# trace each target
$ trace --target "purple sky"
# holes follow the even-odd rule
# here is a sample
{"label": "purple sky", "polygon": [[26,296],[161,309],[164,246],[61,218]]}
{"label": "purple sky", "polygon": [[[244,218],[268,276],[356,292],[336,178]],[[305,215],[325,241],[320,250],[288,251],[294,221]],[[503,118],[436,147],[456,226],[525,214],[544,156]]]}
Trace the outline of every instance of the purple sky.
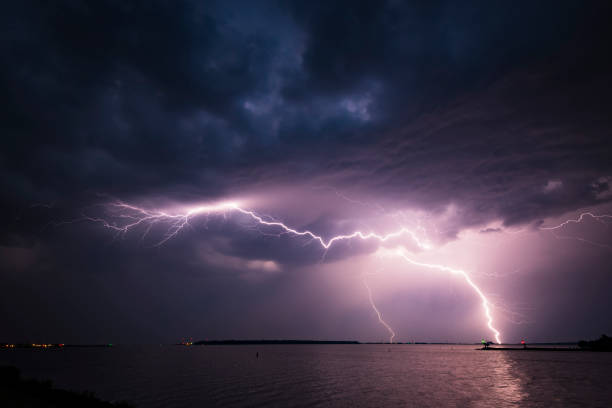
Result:
{"label": "purple sky", "polygon": [[[351,339],[388,342],[389,334],[371,305],[366,284],[383,319],[396,333],[395,341],[472,341],[493,337],[478,292],[464,279],[468,277],[487,299],[494,325],[504,341],[570,341],[612,332],[612,222],[612,200],[611,78],[609,7],[579,2],[495,2],[404,4],[397,2],[138,2],[21,2],[2,6],[0,46],[7,62],[0,66],[2,142],[0,153],[0,208],[4,214],[0,230],[0,341],[73,342],[175,342],[188,335],[196,339],[249,338]],[[359,231],[383,236],[404,229],[403,236],[387,240],[353,238],[334,242],[327,251],[313,237],[299,236],[234,209],[202,211],[180,218],[194,208],[230,202],[268,222],[280,222],[296,231],[309,231],[325,240]],[[121,234],[114,229],[143,218],[150,217]],[[146,212],[116,207],[119,202],[135,206]]]}

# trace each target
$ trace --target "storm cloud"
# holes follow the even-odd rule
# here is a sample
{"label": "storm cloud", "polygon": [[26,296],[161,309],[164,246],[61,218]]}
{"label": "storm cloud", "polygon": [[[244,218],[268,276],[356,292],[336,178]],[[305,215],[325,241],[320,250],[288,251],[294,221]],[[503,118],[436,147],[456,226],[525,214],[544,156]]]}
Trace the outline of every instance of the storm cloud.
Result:
{"label": "storm cloud", "polygon": [[[210,202],[231,197],[256,197],[256,211],[327,237],[360,229],[375,229],[377,216],[384,215],[387,233],[397,214],[417,213],[437,222],[430,238],[439,245],[455,242],[468,229],[500,236],[506,229],[537,228],[545,221],[585,208],[607,207],[612,199],[611,76],[609,5],[597,2],[446,2],[344,1],[332,2],[62,1],[52,2],[25,1],[4,5],[0,18],[2,147],[0,154],[1,261],[4,298],[2,311],[21,303],[27,316],[55,301],[66,315],[83,303],[101,324],[86,323],[80,312],[54,326],[12,316],[6,335],[33,339],[40,334],[84,340],[97,339],[107,330],[130,341],[142,334],[166,340],[189,331],[231,336],[302,334],[286,319],[252,328],[239,314],[257,303],[257,316],[270,315],[272,298],[291,299],[289,288],[322,268],[376,252],[378,245],[368,242],[345,242],[325,252],[305,239],[288,239],[277,231],[263,230],[237,214],[201,220],[164,247],[152,249],[155,239],[138,234],[116,235],[82,218],[105,215],[101,204],[121,200],[152,208],[168,202]],[[316,336],[339,335],[299,305],[297,309]],[[345,316],[348,333],[363,336],[353,323],[354,309]],[[609,270],[609,256],[594,262],[589,254],[591,269]],[[160,315],[148,323],[130,326],[152,310]],[[609,288],[609,278],[599,272],[592,278]],[[171,317],[182,312],[186,318],[174,324]],[[609,314],[599,318],[610,326]],[[208,324],[195,323],[201,314]]]}

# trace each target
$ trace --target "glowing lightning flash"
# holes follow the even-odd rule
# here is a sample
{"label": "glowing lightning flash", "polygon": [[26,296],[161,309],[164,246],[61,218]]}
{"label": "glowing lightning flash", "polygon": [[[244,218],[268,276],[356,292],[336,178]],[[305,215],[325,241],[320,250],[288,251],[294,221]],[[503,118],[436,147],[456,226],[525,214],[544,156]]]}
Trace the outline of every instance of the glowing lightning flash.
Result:
{"label": "glowing lightning flash", "polygon": [[[280,221],[269,221],[249,210],[244,209],[234,202],[222,202],[217,204],[192,207],[187,209],[182,213],[171,213],[163,211],[154,211],[121,202],[117,202],[109,205],[120,212],[117,217],[128,221],[123,225],[116,225],[102,218],[83,216],[85,220],[101,223],[105,227],[113,230],[120,234],[124,234],[140,226],[148,226],[145,235],[154,224],[162,222],[171,223],[164,237],[156,246],[162,245],[175,236],[184,228],[189,225],[190,220],[196,216],[233,211],[246,215],[261,225],[280,228],[284,234],[309,237],[314,241],[318,242],[323,249],[328,250],[335,242],[357,238],[364,240],[375,240],[382,242],[404,235],[409,236],[420,249],[429,250],[431,246],[419,239],[415,233],[404,227],[394,232],[384,235],[377,234],[373,232],[365,233],[361,231],[356,231],[350,234],[338,235],[327,240],[309,230],[300,231],[290,227]],[[496,341],[500,344],[500,333],[493,325],[493,320],[487,298],[465,271],[441,265],[417,262],[408,257],[404,250],[397,250],[396,254],[400,256],[413,265],[461,275],[480,297],[487,320],[487,325],[495,337]],[[379,318],[380,322],[390,331],[392,341],[395,334],[392,328],[382,320],[382,316],[373,303],[370,290],[368,286],[370,301]]]}
{"label": "glowing lightning flash", "polygon": [[405,234],[409,235],[421,249],[428,249],[432,248],[428,244],[423,242],[411,231],[405,228],[402,228],[395,232],[385,235],[380,235],[372,232],[368,233],[364,233],[359,230],[347,235],[341,235],[335,236],[326,241],[320,236],[316,235],[309,230],[303,231],[299,231],[289,227],[283,223],[275,221],[271,222],[265,220],[253,212],[242,209],[238,207],[234,207],[234,209],[244,214],[248,215],[262,225],[273,226],[277,226],[283,229],[286,233],[290,233],[299,236],[308,236],[314,240],[318,241],[324,249],[329,249],[334,242],[344,240],[349,240],[353,238],[359,238],[363,240],[374,239],[383,242],[387,241],[392,238],[398,237]]}
{"label": "glowing lightning flash", "polygon": [[471,279],[465,271],[448,267],[443,265],[425,263],[416,261],[408,257],[403,249],[398,249],[394,253],[401,257],[411,264],[418,266],[450,273],[454,274],[461,275],[464,279],[474,290],[480,298],[482,302],[482,306],[484,310],[487,321],[487,326],[493,333],[497,343],[501,344],[500,333],[493,325],[493,319],[491,314],[489,302],[486,297],[476,284]]}
{"label": "glowing lightning flash", "polygon": [[363,283],[367,290],[370,304],[373,309],[377,315],[379,321],[388,331],[390,335],[389,343],[393,343],[393,340],[396,335],[392,327],[383,320],[381,313],[376,306],[373,299],[371,290],[367,282],[366,278],[366,274],[364,272],[363,277]]}
{"label": "glowing lightning flash", "polygon": [[329,249],[335,242],[357,238],[364,240],[374,239],[383,242],[406,234],[422,249],[432,249],[429,244],[420,240],[414,232],[404,227],[394,232],[384,235],[380,235],[372,232],[366,233],[359,231],[344,235],[337,235],[326,241],[324,238],[308,230],[300,231],[294,229],[279,221],[268,221],[252,211],[243,209],[233,202],[226,202],[213,205],[192,207],[184,213],[171,214],[163,211],[152,211],[124,203],[118,202],[110,205],[120,210],[130,210],[137,215],[124,214],[119,216],[131,221],[121,227],[111,223],[104,219],[84,216],[84,218],[90,221],[102,223],[106,227],[121,233],[126,233],[130,230],[147,223],[155,223],[163,221],[172,222],[164,238],[155,246],[160,246],[178,234],[185,226],[189,225],[190,219],[198,215],[236,211],[248,216],[261,225],[279,227],[286,233],[298,236],[305,236],[317,241],[325,249]]}
{"label": "glowing lightning flash", "polygon": [[184,213],[172,214],[162,211],[152,211],[120,202],[110,204],[111,208],[132,212],[120,214],[119,217],[129,220],[126,224],[119,226],[113,224],[102,218],[97,218],[84,216],[85,220],[102,223],[102,225],[119,233],[124,234],[137,227],[149,223],[147,231],[154,224],[163,221],[171,222],[170,226],[165,235],[164,239],[157,243],[156,246],[162,245],[170,239],[176,236],[189,222],[192,217],[203,214],[220,213],[231,210],[238,210],[239,208],[234,202],[221,203],[214,205],[193,207]]}

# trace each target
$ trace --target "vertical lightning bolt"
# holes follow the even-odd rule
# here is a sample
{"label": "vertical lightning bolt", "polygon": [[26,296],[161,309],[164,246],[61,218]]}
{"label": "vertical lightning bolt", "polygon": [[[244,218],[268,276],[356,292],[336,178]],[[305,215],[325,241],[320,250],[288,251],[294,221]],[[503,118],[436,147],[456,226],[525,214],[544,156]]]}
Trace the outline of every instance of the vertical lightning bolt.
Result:
{"label": "vertical lightning bolt", "polygon": [[396,334],[391,326],[383,320],[381,313],[376,306],[372,294],[371,289],[367,282],[366,274],[364,273],[362,276],[363,283],[367,290],[368,294],[369,301],[372,308],[377,315],[379,322],[386,328],[389,333],[390,337],[389,339],[389,343],[393,343],[393,340]]}
{"label": "vertical lightning bolt", "polygon": [[476,285],[465,271],[442,265],[419,262],[412,259],[407,255],[403,249],[399,249],[394,252],[396,254],[404,259],[409,263],[413,265],[445,272],[449,272],[449,273],[462,276],[468,284],[477,294],[481,300],[481,302],[487,321],[487,326],[489,329],[493,333],[497,343],[501,343],[500,337],[500,333],[493,325],[493,319],[491,313],[489,302],[484,294],[477,285]]}

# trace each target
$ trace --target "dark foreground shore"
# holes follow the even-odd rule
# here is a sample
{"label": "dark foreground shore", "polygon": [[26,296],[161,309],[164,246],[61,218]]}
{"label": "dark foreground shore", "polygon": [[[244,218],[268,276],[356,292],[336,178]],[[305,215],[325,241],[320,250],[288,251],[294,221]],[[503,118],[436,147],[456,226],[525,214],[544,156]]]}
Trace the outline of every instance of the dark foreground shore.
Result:
{"label": "dark foreground shore", "polygon": [[0,406],[5,407],[29,407],[33,408],[68,407],[99,408],[133,408],[133,405],[126,402],[122,402],[114,403],[103,401],[95,397],[93,393],[89,392],[80,393],[57,389],[53,388],[51,381],[45,381],[29,380],[21,378],[19,371],[16,367],[10,366],[0,366]]}

